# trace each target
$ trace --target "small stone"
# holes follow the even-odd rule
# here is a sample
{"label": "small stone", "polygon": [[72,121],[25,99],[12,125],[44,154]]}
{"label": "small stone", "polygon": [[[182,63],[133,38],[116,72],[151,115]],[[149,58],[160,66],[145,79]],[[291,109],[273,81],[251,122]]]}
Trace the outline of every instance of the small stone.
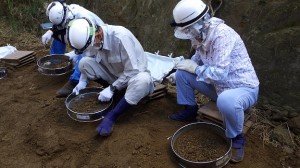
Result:
{"label": "small stone", "polygon": [[289,112],[288,117],[288,118],[292,118],[297,117],[300,115],[296,112]]}
{"label": "small stone", "polygon": [[293,154],[294,152],[295,151],[291,148],[287,146],[283,146],[283,152],[287,153],[288,154]]}

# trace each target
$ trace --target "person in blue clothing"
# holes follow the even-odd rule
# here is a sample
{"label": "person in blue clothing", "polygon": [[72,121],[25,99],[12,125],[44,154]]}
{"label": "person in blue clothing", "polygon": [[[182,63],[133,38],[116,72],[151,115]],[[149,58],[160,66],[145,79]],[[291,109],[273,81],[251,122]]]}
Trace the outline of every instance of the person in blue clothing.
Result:
{"label": "person in blue clothing", "polygon": [[56,92],[56,97],[65,97],[71,93],[74,87],[78,84],[80,76],[80,72],[78,68],[78,63],[85,54],[86,53],[82,53],[73,51],[65,54],[66,50],[66,29],[69,22],[74,19],[83,18],[87,18],[99,25],[103,25],[104,23],[97,15],[81,6],[74,4],[67,5],[63,0],[54,1],[49,4],[46,10],[46,14],[53,25],[51,29],[46,32],[42,37],[42,42],[45,46],[52,40],[50,51],[50,55],[55,54],[64,54],[70,57],[75,65],[74,71],[71,75],[68,82],[61,88]]}
{"label": "person in blue clothing", "polygon": [[246,143],[246,139],[243,134],[244,116],[244,111],[248,109],[257,102],[259,89],[259,81],[250,59],[246,48],[240,36],[222,20],[218,18],[209,16],[208,7],[202,0],[180,0],[173,10],[173,16],[174,20],[171,22],[171,26],[175,27],[175,37],[181,39],[187,39],[191,41],[192,48],[196,50],[195,54],[190,59],[186,59],[178,63],[175,67],[177,70],[175,76],[177,96],[177,103],[184,106],[184,110],[172,114],[168,117],[173,120],[192,122],[197,121],[196,118],[198,110],[194,92],[195,90],[199,91],[211,99],[216,102],[218,109],[222,115],[225,127],[225,131],[226,137],[232,139],[232,153],[231,162],[242,162],[244,155],[244,147]]}

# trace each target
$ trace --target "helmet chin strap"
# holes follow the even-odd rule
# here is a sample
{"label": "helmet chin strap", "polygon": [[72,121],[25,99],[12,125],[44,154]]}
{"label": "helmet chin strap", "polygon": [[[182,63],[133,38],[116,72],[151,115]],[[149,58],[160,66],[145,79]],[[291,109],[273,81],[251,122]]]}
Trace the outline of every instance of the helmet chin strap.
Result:
{"label": "helmet chin strap", "polygon": [[63,16],[61,23],[60,23],[56,26],[64,26],[65,22],[66,24],[67,14],[68,10],[69,10],[66,4],[59,1],[58,0],[59,4],[60,2],[63,7],[63,13],[64,11]]}
{"label": "helmet chin strap", "polygon": [[72,9],[71,11],[67,5],[66,9],[65,13],[66,12],[65,22],[61,25],[65,26],[63,25],[68,25],[69,22],[75,19],[75,15],[72,13]]}

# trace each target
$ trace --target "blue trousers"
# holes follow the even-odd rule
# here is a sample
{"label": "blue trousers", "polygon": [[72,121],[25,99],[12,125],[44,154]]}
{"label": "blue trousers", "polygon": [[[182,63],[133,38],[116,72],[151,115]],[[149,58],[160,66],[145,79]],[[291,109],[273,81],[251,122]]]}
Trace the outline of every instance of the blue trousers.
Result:
{"label": "blue trousers", "polygon": [[[65,44],[58,40],[54,38],[53,39],[50,50],[50,55],[55,54],[65,54],[66,48],[66,44]],[[79,55],[77,59],[77,61],[75,65],[74,70],[70,77],[70,81],[71,81],[76,84],[80,81],[79,80],[81,74],[78,67],[79,61],[81,60],[82,56],[83,55]]]}
{"label": "blue trousers", "polygon": [[243,87],[232,89],[227,90],[218,95],[217,94],[213,85],[205,83],[206,82],[196,81],[196,75],[181,70],[176,70],[176,75],[177,103],[183,105],[196,105],[194,90],[197,90],[212,100],[216,102],[218,109],[222,115],[224,123],[226,127],[225,135],[229,138],[233,138],[242,133],[243,129],[244,121],[244,111],[248,109],[254,105],[257,101],[258,97],[259,87],[253,88]]}

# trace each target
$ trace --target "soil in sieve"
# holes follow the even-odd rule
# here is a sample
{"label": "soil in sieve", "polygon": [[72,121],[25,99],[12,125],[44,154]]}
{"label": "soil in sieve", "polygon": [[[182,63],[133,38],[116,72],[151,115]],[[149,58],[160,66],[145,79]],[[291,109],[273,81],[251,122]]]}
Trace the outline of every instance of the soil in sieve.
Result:
{"label": "soil in sieve", "polygon": [[174,145],[174,149],[178,155],[187,160],[195,162],[204,162],[216,160],[218,158],[225,155],[229,148],[229,146],[226,141],[225,138],[212,131],[206,129],[196,128],[194,129],[188,130],[188,131],[180,135],[176,140]]}
{"label": "soil in sieve", "polygon": [[69,66],[70,62],[64,62],[60,61],[60,60],[56,62],[55,59],[54,61],[50,62],[52,61],[48,61],[43,64],[44,68],[49,68],[53,69],[58,68],[63,68]]}
{"label": "soil in sieve", "polygon": [[90,94],[80,95],[74,98],[70,103],[70,109],[76,112],[81,113],[91,113],[100,111],[108,107],[110,103],[111,102],[102,102],[98,100],[98,95],[97,93],[94,93]]}

